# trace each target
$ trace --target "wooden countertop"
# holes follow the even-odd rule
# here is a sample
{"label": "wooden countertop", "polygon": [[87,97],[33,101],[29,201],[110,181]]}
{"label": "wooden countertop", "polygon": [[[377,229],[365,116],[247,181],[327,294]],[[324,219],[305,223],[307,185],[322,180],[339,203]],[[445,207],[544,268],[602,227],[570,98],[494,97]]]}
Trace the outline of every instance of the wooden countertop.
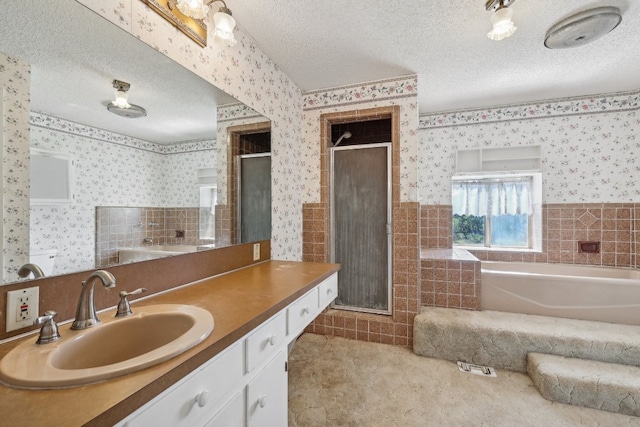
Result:
{"label": "wooden countertop", "polygon": [[[141,371],[95,384],[60,390],[22,390],[0,385],[0,425],[54,426],[113,425],[149,401],[199,366],[242,337],[339,269],[337,264],[280,261],[275,260],[266,262],[225,274],[202,280],[144,300],[131,303],[133,311],[140,306],[167,303],[176,303],[193,305],[209,310],[214,317],[215,328],[208,338],[193,348],[171,360]],[[0,359],[23,340],[35,340],[35,334],[27,337],[0,345]],[[63,339],[71,324],[60,325],[60,332]],[[102,318],[114,315],[115,310],[99,313]],[[136,284],[126,284],[133,289]],[[105,292],[103,288],[94,292]]]}

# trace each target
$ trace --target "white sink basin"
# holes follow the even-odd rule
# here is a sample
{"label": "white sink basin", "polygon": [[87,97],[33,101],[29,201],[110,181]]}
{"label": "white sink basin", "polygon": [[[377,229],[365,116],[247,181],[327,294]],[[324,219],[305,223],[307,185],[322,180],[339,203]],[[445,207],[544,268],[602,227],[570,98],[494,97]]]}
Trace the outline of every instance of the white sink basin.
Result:
{"label": "white sink basin", "polygon": [[49,388],[72,387],[100,381],[140,370],[168,360],[184,352],[204,340],[214,328],[214,319],[208,311],[198,307],[186,305],[164,304],[134,308],[134,315],[122,318],[115,318],[102,314],[102,323],[91,328],[76,331],[61,327],[61,340],[47,344],[35,344],[35,340],[22,343],[8,353],[0,362],[0,379],[8,385],[26,388]]}

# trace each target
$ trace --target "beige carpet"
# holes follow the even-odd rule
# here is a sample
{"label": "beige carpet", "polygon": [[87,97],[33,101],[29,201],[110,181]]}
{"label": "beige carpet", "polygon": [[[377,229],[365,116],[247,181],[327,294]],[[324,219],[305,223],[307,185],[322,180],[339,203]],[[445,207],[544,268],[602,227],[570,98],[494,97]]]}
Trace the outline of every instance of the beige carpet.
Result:
{"label": "beige carpet", "polygon": [[409,349],[389,345],[370,343],[305,333],[298,341],[289,357],[289,426],[309,427],[320,426],[398,426],[540,426],[544,427],[561,426],[640,426],[640,418],[586,408],[550,402],[542,397],[526,374],[498,370],[498,378],[487,378],[460,372],[453,362],[417,356]]}

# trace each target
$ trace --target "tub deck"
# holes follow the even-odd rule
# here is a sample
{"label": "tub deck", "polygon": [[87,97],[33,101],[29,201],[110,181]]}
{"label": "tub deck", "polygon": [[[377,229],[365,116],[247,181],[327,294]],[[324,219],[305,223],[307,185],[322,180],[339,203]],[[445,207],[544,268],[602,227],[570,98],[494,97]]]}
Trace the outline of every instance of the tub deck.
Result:
{"label": "tub deck", "polygon": [[453,361],[458,361],[528,373],[544,397],[553,401],[640,416],[640,336],[640,326],[622,325],[599,322],[490,311],[480,312],[424,307],[414,320],[414,352],[419,355]]}

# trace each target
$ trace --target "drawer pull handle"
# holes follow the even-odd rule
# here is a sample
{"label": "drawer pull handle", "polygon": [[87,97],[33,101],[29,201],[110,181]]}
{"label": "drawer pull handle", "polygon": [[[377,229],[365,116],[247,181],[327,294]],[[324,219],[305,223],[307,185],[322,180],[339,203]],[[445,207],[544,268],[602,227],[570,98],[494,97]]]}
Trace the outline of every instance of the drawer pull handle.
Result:
{"label": "drawer pull handle", "polygon": [[328,288],[327,290],[327,294],[331,294],[333,293],[333,289],[332,288]]}
{"label": "drawer pull handle", "polygon": [[198,394],[195,398],[195,400],[199,407],[204,407],[208,402],[209,398],[209,394],[210,394],[208,390],[204,390]]}
{"label": "drawer pull handle", "polygon": [[310,308],[309,306],[305,306],[303,309],[303,314],[309,314],[310,312]]}
{"label": "drawer pull handle", "polygon": [[265,395],[263,395],[258,398],[258,403],[261,408],[263,408],[266,406],[267,402],[267,396]]}
{"label": "drawer pull handle", "polygon": [[274,346],[276,344],[277,338],[275,335],[273,335],[268,338],[268,343],[272,346]]}

